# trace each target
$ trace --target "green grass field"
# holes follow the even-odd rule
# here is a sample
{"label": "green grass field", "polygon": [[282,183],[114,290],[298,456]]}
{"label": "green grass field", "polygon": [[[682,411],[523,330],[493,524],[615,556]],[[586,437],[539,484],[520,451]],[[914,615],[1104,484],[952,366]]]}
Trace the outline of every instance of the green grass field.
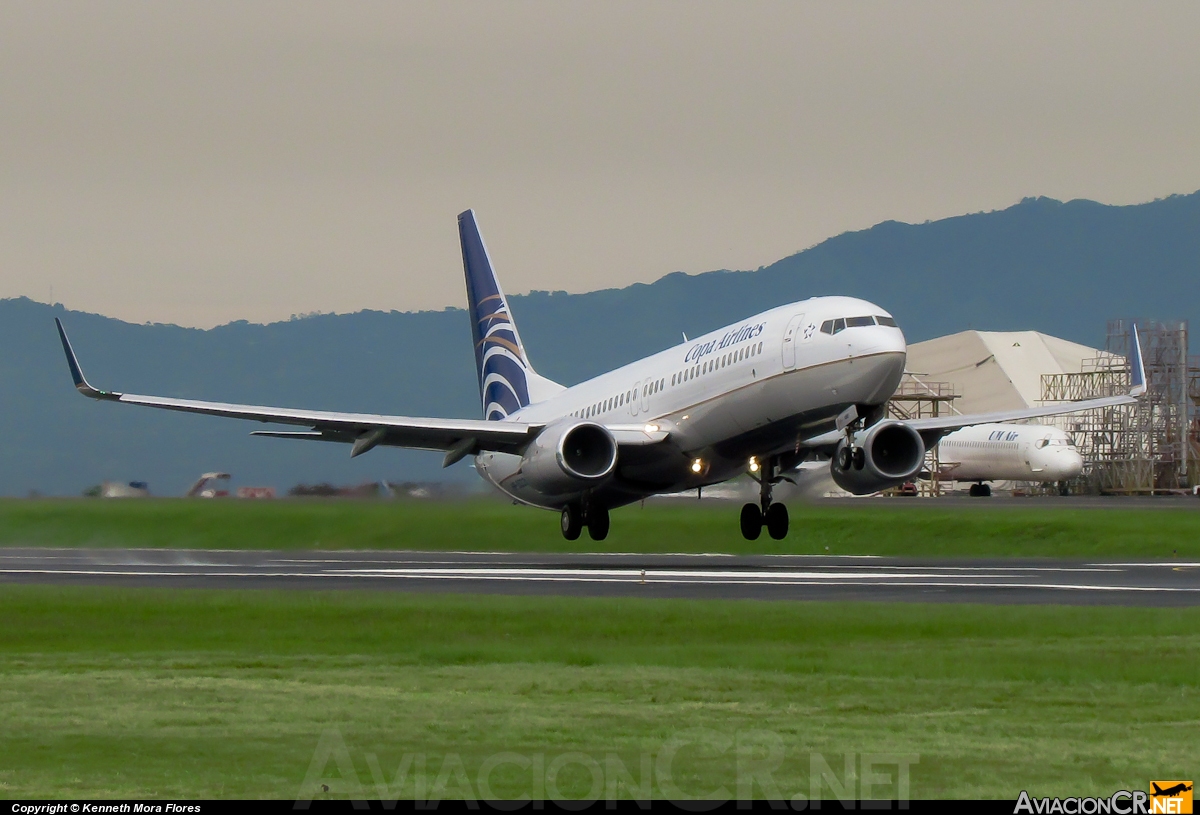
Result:
{"label": "green grass field", "polygon": [[[1195,656],[1200,645],[1200,609],[1152,609],[888,605],[484,597],[361,592],[176,591],[0,586],[0,795],[7,797],[309,797],[321,781],[343,796],[363,784],[367,795],[480,795],[481,767],[492,795],[585,795],[596,777],[623,796],[643,778],[642,756],[649,760],[653,794],[736,794],[756,759],[765,761],[777,795],[810,795],[814,763],[845,783],[846,756],[861,773],[866,753],[909,756],[912,797],[1108,794],[1119,788],[1145,789],[1149,778],[1193,778],[1200,749],[1200,698]],[[394,787],[396,770],[407,762],[408,775]],[[874,794],[897,795],[893,781]]]}
{"label": "green grass field", "polygon": [[0,501],[0,546],[52,546],[303,549],[373,549],[674,552],[789,553],[961,556],[1200,557],[1200,501],[1173,509],[1126,509],[1114,498],[1111,509],[1022,506],[959,502],[929,503],[903,499],[879,499],[791,506],[792,530],[786,540],[743,541],[737,528],[737,506],[726,502],[654,502],[613,511],[611,535],[604,542],[563,540],[555,514],[485,499],[456,502],[382,502],[338,500],[210,501],[175,499],[113,501],[70,499]]}

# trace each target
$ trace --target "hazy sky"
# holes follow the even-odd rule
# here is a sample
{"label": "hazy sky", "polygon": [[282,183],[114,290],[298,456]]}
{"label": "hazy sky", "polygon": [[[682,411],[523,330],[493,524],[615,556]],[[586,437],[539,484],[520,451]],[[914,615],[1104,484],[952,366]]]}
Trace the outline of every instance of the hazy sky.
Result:
{"label": "hazy sky", "polygon": [[669,272],[758,267],[838,233],[889,219],[916,221],[1007,206],[1030,194],[1129,203],[1200,189],[1200,3],[919,3],[487,2],[0,2],[0,296],[32,296],[127,319],[207,326],[236,319],[267,321],[311,311],[438,308],[465,302],[455,215],[475,207],[506,291],[588,290],[653,280]]}

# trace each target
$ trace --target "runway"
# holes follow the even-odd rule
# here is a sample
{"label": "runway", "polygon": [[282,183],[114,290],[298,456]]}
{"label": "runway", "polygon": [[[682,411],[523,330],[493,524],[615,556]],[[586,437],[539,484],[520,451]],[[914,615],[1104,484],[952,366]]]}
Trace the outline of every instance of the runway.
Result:
{"label": "runway", "polygon": [[995,559],[966,560],[871,557],[492,553],[385,551],[259,551],[128,549],[0,548],[0,583],[120,586],[130,588],[320,589],[628,597],[818,601],[880,601],[1187,606],[1200,604],[1200,562],[1033,560]]}

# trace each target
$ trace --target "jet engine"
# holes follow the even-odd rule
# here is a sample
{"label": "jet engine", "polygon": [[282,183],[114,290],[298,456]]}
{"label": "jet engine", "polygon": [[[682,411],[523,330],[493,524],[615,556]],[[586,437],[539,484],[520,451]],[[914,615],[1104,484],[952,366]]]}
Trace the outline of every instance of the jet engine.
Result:
{"label": "jet engine", "polygon": [[830,465],[832,478],[839,487],[856,495],[864,495],[898,485],[915,477],[924,462],[925,446],[919,433],[907,425],[894,421],[882,421],[855,434],[853,448],[844,440],[840,442]]}
{"label": "jet engine", "polygon": [[547,495],[568,493],[599,485],[611,476],[616,467],[618,446],[611,433],[601,425],[582,421],[559,422],[543,430],[527,447],[522,459],[520,470],[534,488]]}

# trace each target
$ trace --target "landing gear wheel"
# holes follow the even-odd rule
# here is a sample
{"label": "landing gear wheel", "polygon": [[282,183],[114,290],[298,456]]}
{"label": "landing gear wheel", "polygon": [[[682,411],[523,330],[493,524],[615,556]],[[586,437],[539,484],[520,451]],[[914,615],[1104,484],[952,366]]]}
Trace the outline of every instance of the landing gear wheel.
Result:
{"label": "landing gear wheel", "polygon": [[991,494],[991,490],[990,485],[984,484],[974,484],[970,486],[969,493],[970,497],[989,497]]}
{"label": "landing gear wheel", "polygon": [[865,465],[865,451],[861,448],[856,448],[853,452],[853,465],[855,470],[862,470]]}
{"label": "landing gear wheel", "polygon": [[587,524],[589,535],[593,540],[600,541],[604,540],[609,532],[610,522],[608,511],[606,507],[593,505],[589,508],[587,520]]}
{"label": "landing gear wheel", "polygon": [[1070,495],[1070,491],[1068,483],[1064,481],[1065,482],[1059,482],[1058,487],[1058,495],[1065,497]]}
{"label": "landing gear wheel", "polygon": [[759,538],[763,524],[763,517],[758,505],[751,503],[747,503],[742,508],[740,516],[740,525],[741,531],[745,539],[750,540],[755,540]]}
{"label": "landing gear wheel", "polygon": [[848,472],[852,465],[853,456],[851,450],[847,447],[842,446],[837,450],[837,465],[840,470]]}
{"label": "landing gear wheel", "polygon": [[788,511],[785,505],[781,503],[772,503],[768,508],[765,517],[765,521],[770,537],[776,540],[781,540],[787,536],[789,524],[789,518]]}
{"label": "landing gear wheel", "polygon": [[582,519],[582,513],[580,509],[577,505],[568,505],[563,508],[561,515],[561,530],[565,539],[573,541],[578,539],[581,533],[583,524]]}

